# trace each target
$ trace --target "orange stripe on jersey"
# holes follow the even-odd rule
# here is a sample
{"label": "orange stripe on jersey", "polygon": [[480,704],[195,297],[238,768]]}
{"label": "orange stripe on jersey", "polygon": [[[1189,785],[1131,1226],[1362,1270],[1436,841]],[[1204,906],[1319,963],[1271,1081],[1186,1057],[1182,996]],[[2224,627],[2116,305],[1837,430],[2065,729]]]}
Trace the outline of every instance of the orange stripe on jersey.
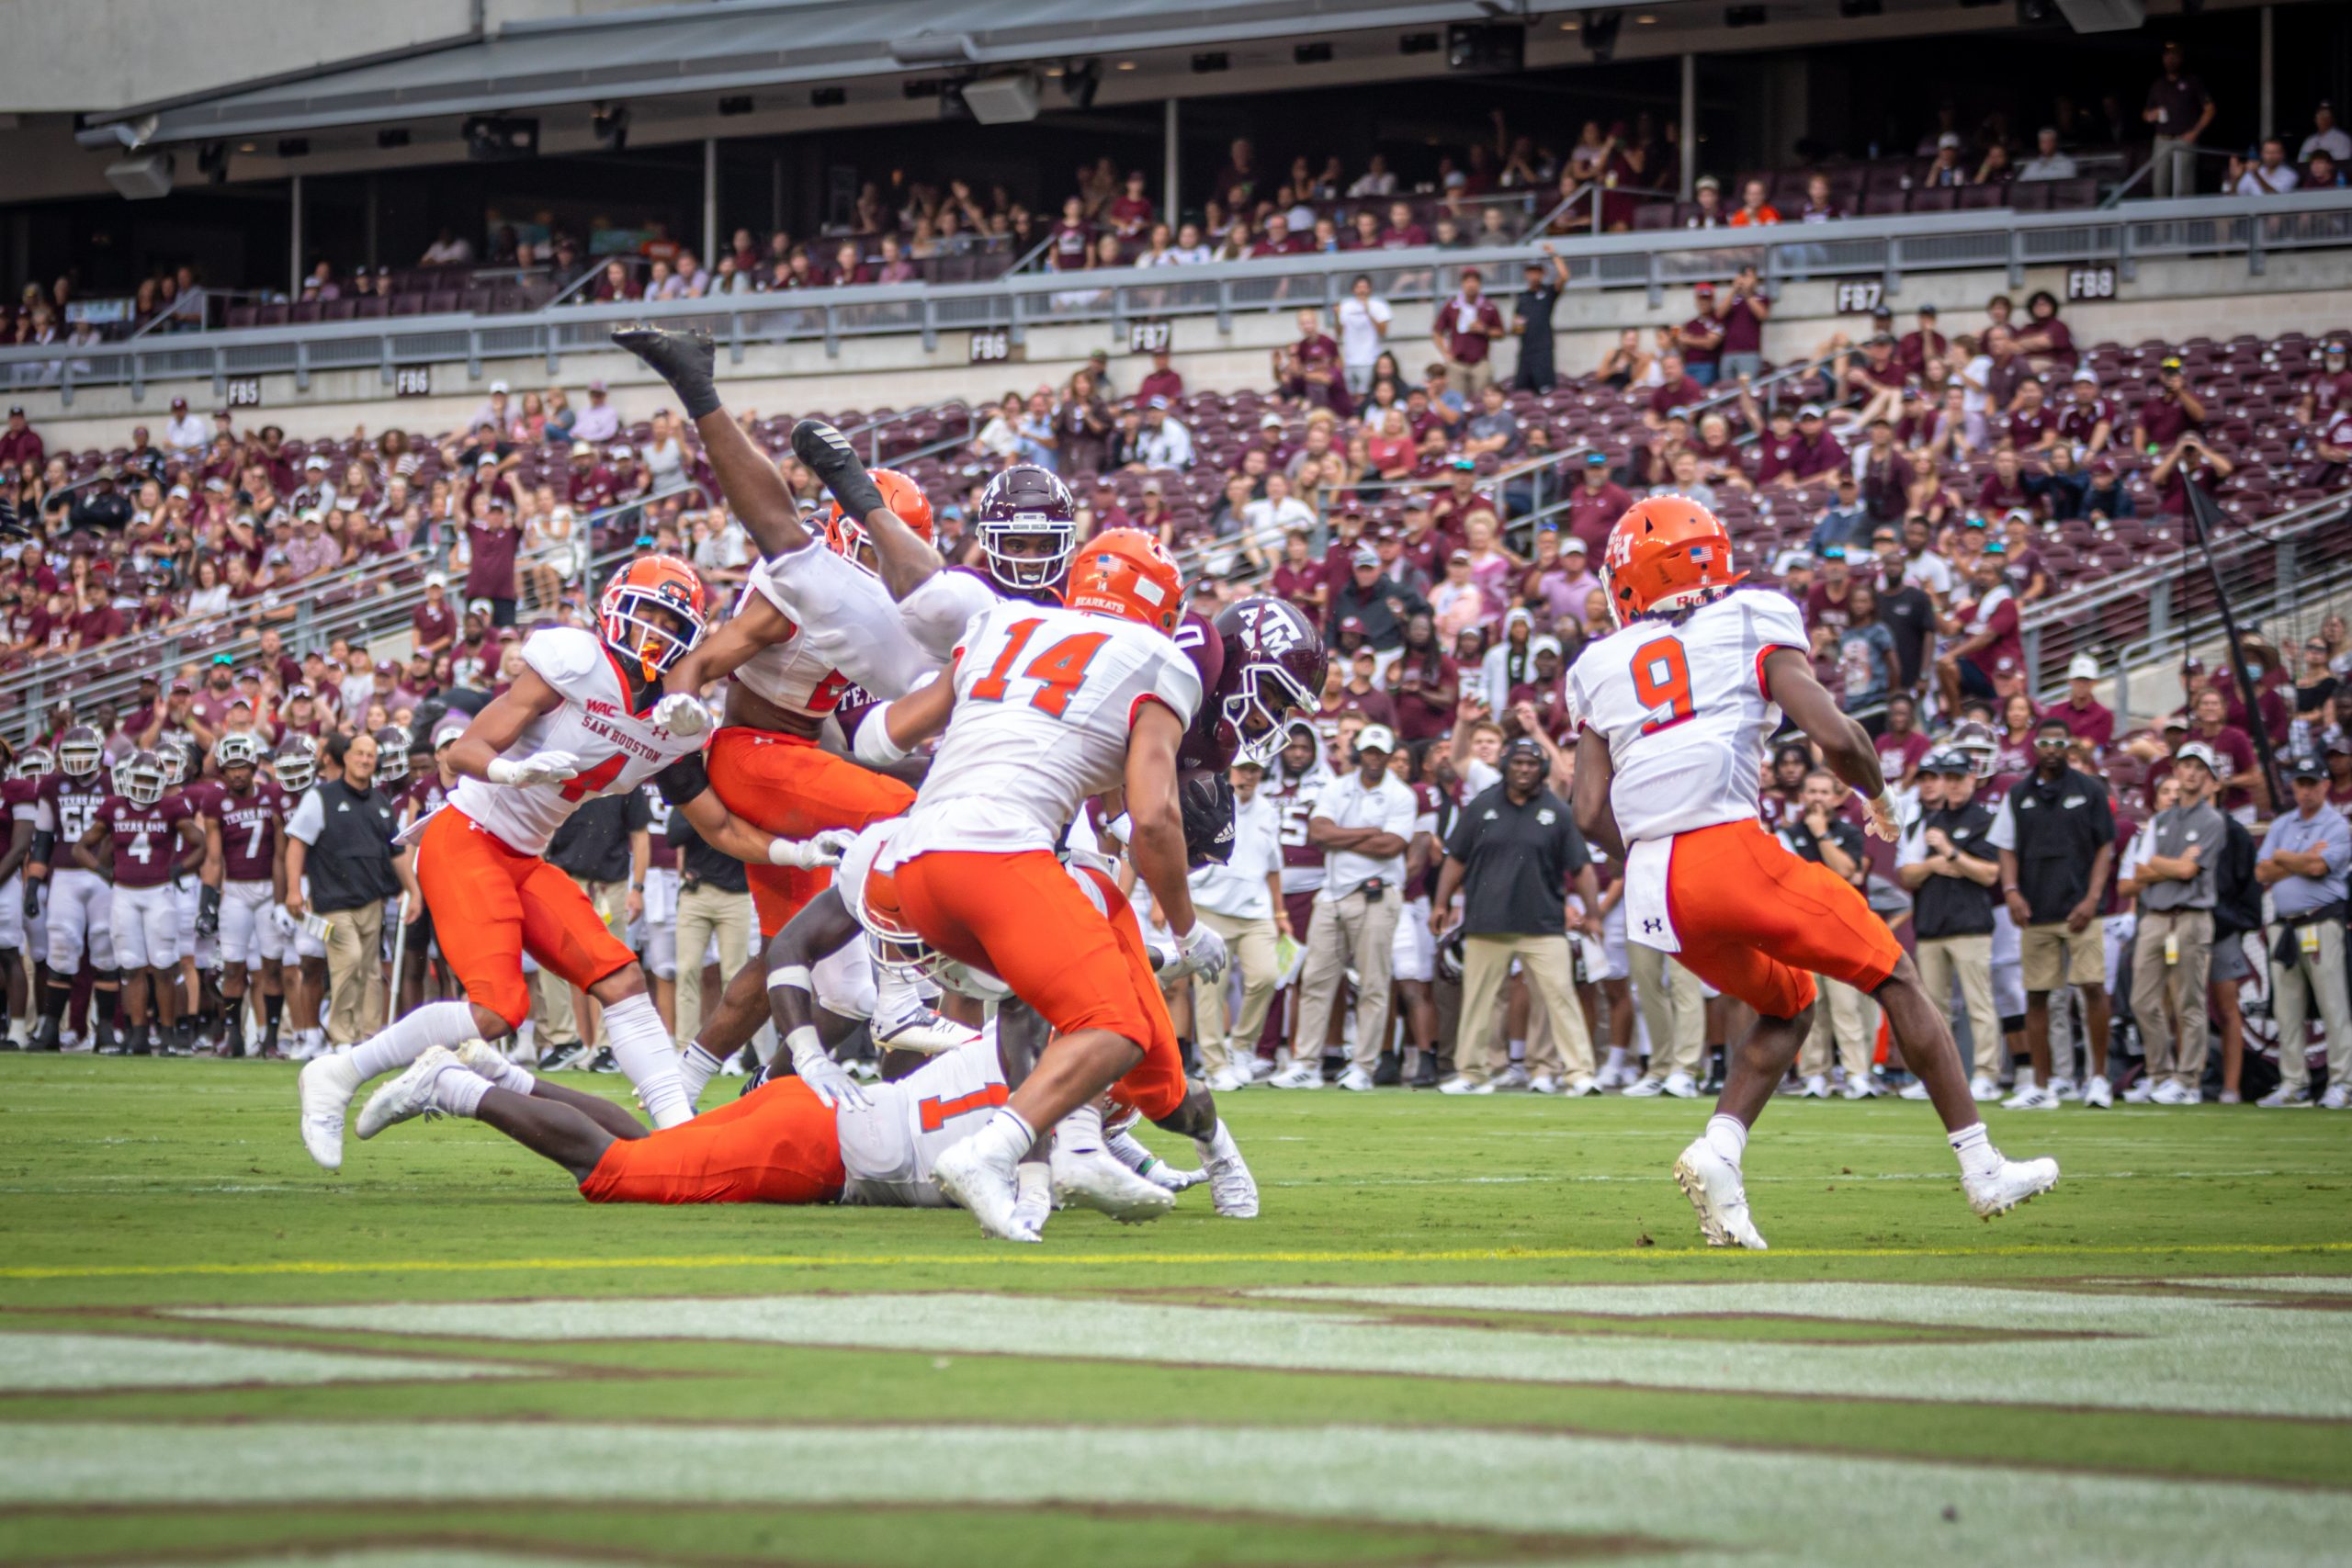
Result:
{"label": "orange stripe on jersey", "polygon": [[991,1083],[960,1097],[944,1100],[937,1097],[926,1098],[918,1102],[922,1130],[926,1133],[936,1132],[950,1120],[979,1110],[1003,1105],[1009,1099],[1009,1089],[1002,1083]]}

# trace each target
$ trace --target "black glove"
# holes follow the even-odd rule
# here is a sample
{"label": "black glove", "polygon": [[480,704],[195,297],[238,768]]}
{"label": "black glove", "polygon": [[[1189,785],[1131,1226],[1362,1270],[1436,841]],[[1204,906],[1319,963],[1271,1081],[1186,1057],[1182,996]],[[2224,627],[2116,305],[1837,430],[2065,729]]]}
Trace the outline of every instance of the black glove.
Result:
{"label": "black glove", "polygon": [[1235,797],[1227,773],[1222,770],[1204,770],[1187,776],[1180,784],[1180,805],[1189,867],[1195,869],[1205,863],[1227,863],[1234,841]]}
{"label": "black glove", "polygon": [[39,914],[40,895],[42,883],[27,877],[22,886],[22,913],[28,919],[35,917]]}
{"label": "black glove", "polygon": [[217,935],[219,930],[221,889],[206,884],[199,890],[199,907],[195,924],[196,934],[202,939]]}

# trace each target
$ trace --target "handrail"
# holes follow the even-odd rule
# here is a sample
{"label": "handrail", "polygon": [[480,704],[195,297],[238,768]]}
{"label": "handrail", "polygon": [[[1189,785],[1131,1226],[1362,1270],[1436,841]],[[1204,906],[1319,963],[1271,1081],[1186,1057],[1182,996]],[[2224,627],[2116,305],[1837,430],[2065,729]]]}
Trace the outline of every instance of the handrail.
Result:
{"label": "handrail", "polygon": [[889,425],[950,409],[960,408],[964,411],[967,431],[976,434],[978,427],[972,417],[973,412],[967,400],[961,398],[950,398],[912,409],[899,411],[886,417],[871,419],[840,432],[844,437],[854,439],[860,435],[869,435],[868,464],[881,464],[879,432]]}
{"label": "handrail", "polygon": [[[2119,208],[2127,193],[2152,175],[2156,160],[2152,151],[2150,155],[2125,179],[2117,185],[2098,205],[2098,210],[2111,210]],[[2192,154],[2226,159],[2233,155],[2226,151],[2193,144],[2174,148],[2174,153],[2185,151]]]}
{"label": "handrail", "polygon": [[[1091,275],[1088,288],[1075,291],[1068,275],[1012,276],[973,285],[898,284],[572,308],[567,312],[480,317],[463,313],[180,333],[138,344],[98,344],[71,387],[127,382],[136,389],[177,378],[294,372],[300,381],[317,367],[378,368],[389,383],[395,365],[461,361],[477,376],[485,359],[583,352],[603,346],[600,326],[628,320],[685,318],[723,329],[730,344],[812,339],[820,328],[829,351],[844,336],[1006,329],[1018,340],[1034,323],[1114,321],[1288,309],[1365,268],[1409,276],[1390,299],[1434,299],[1460,267],[1479,266],[1504,279],[1496,291],[1508,297],[1518,264],[1545,257],[1534,245],[1305,254]],[[1555,246],[1577,288],[1646,288],[1656,301],[1667,286],[1728,276],[1737,264],[1802,248],[1780,272],[1882,277],[1892,287],[1905,270],[2110,260],[2123,269],[2151,255],[2240,254],[2256,268],[2267,251],[2316,245],[2352,247],[2352,190],[2323,190],[2261,197],[2199,197],[2136,204],[2128,213],[1978,211],[1865,218],[1732,231],[1668,231],[1565,238]],[[0,349],[0,365],[43,363],[60,356],[53,344]]]}

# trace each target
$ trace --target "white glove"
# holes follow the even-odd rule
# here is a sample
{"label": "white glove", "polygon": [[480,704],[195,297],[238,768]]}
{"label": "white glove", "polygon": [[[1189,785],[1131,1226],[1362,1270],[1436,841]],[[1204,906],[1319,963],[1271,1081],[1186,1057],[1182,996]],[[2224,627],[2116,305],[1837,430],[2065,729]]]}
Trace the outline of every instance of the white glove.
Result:
{"label": "white glove", "polygon": [[1178,938],[1179,948],[1190,971],[1213,982],[1224,972],[1228,961],[1228,953],[1223,938],[1204,922],[1196,920],[1192,929]]}
{"label": "white glove", "polygon": [[775,839],[771,840],[768,856],[772,864],[803,870],[836,865],[856,837],[854,832],[843,829],[825,829],[806,840]]}
{"label": "white glove", "polygon": [[549,750],[535,753],[519,761],[500,758],[492,759],[484,773],[490,783],[502,785],[523,786],[566,782],[577,776],[580,771],[580,758],[572,751]]}
{"label": "white glove", "polygon": [[704,734],[709,728],[709,710],[698,696],[684,692],[663,696],[653,710],[651,721],[655,727],[678,739],[691,739]]}
{"label": "white glove", "polygon": [[269,915],[281,936],[290,939],[299,934],[301,923],[284,904],[277,904],[270,907]]}
{"label": "white glove", "polygon": [[815,1030],[806,1025],[792,1031],[788,1041],[795,1072],[827,1110],[871,1110],[872,1102],[852,1076],[826,1053]]}

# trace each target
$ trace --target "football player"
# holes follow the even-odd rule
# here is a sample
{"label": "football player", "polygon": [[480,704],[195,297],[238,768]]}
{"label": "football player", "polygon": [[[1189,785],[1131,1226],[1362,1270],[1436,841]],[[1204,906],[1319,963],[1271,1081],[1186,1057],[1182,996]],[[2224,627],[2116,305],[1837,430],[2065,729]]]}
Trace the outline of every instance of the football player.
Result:
{"label": "football player", "polygon": [[93,971],[88,1016],[94,1049],[109,1046],[111,1018],[119,985],[109,923],[111,891],[97,870],[84,864],[74,852],[110,793],[104,773],[105,739],[94,727],[76,723],[61,733],[56,743],[57,771],[39,780],[30,878],[48,881],[46,909],[50,980],[41,1003],[41,1021],[32,1048],[52,1052],[62,1047],[63,1021],[76,979],[86,958]]}
{"label": "football player", "polygon": [[1740,589],[1728,533],[1708,510],[1682,497],[1654,497],[1634,505],[1612,528],[1603,566],[1606,592],[1620,630],[1588,646],[1570,671],[1566,702],[1578,735],[1573,797],[1582,830],[1623,863],[1631,940],[1674,953],[1691,973],[1755,1010],[1758,1021],[1733,1050],[1716,1112],[1673,1168],[1710,1245],[1765,1248],[1746,1200],[1740,1163],[1748,1134],[1810,1031],[1819,973],[1843,981],[1880,1001],[1906,1064],[1925,1080],[1959,1163],[1971,1208],[1991,1219],[2057,1184],[2054,1160],[2007,1161],[1990,1142],[1939,1003],[1928,997],[1900,944],[1849,883],[1786,849],[1758,819],[1760,759],[1784,714],[1821,749],[1830,769],[1865,797],[1871,831],[1893,840],[1896,820],[1872,740],[1815,679],[1805,627],[1796,606],[1777,592]]}
{"label": "football player", "polygon": [[508,1035],[530,1011],[523,954],[601,1003],[608,1045],[660,1128],[692,1117],[668,1033],[646,992],[641,966],[571,878],[539,858],[556,829],[589,795],[627,793],[655,778],[709,844],[749,863],[808,866],[831,861],[838,843],[775,839],[736,818],[709,789],[695,734],[676,736],[655,720],[662,677],[702,638],[708,622],[708,594],[690,566],[671,557],[633,559],[616,573],[600,598],[597,632],[559,626],[536,632],[523,646],[519,678],[476,716],[449,750],[449,764],[462,776],[447,806],[402,836],[414,846],[417,881],[435,913],[437,939],[468,999],[426,1004],[356,1047],[315,1059],[301,1074],[301,1132],[310,1153],[326,1169],[339,1168],[346,1108],[358,1087],[378,1074],[405,1067],[432,1048]]}
{"label": "football player", "polygon": [[245,1040],[246,1001],[257,967],[263,1002],[265,1052],[274,1051],[284,1005],[282,962],[287,953],[283,924],[270,916],[286,903],[285,795],[277,783],[259,777],[263,750],[259,737],[248,732],[230,732],[216,741],[213,759],[220,778],[198,809],[206,844],[198,931],[215,934],[222,963],[220,984],[228,1010],[221,1054],[242,1055]]}
{"label": "football player", "polygon": [[28,998],[21,954],[29,953],[38,965],[44,952],[27,944],[39,889],[23,876],[33,841],[38,779],[51,769],[51,753],[36,746],[19,756],[0,740],[0,755],[6,759],[6,777],[0,779],[0,807],[5,807],[9,831],[5,850],[0,850],[0,972],[5,972],[5,991],[9,1044],[21,1048],[29,1037]]}
{"label": "football player", "polygon": [[81,866],[112,883],[109,928],[122,981],[127,1024],[126,1055],[143,1055],[151,1051],[151,1013],[161,1035],[170,1036],[178,1013],[178,878],[199,868],[204,856],[204,839],[186,798],[169,791],[164,763],[154,751],[132,753],[116,771],[117,792],[101,803],[73,851]]}

